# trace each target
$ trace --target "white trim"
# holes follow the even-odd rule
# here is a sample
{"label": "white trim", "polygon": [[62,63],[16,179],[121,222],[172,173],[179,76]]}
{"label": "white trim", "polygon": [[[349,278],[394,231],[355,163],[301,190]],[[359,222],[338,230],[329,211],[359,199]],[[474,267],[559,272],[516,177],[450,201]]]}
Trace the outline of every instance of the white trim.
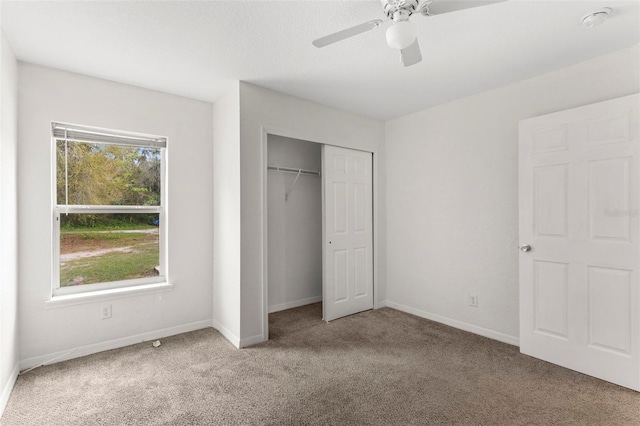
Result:
{"label": "white trim", "polygon": [[322,295],[318,295],[320,296],[316,296],[308,298],[296,300],[275,305],[270,306],[268,310],[269,313],[272,313],[284,310],[295,308],[306,305],[316,303],[322,301]]}
{"label": "white trim", "polygon": [[386,300],[382,300],[384,301],[375,302],[374,307],[374,309],[378,309],[382,308],[387,307],[387,302]]}
{"label": "white trim", "polygon": [[152,294],[169,291],[173,290],[173,284],[165,283],[160,283],[116,288],[97,291],[76,293],[72,294],[54,296],[49,300],[44,303],[47,309],[63,307],[95,302],[100,301]]}
{"label": "white trim", "polygon": [[384,206],[380,205],[380,198],[383,194],[380,190],[379,171],[383,166],[379,162],[384,160],[384,156],[380,154],[380,150],[372,151],[372,195],[372,234],[373,284],[373,292],[374,310],[377,306],[376,299],[381,293],[381,287],[387,285],[382,280],[387,278],[379,271],[384,262],[380,258],[380,254],[383,253],[382,244],[380,240],[380,236],[382,232],[386,233],[386,226],[383,232],[384,225],[380,223],[380,219],[386,217],[386,213],[383,213]]}
{"label": "white trim", "polygon": [[[87,292],[98,292],[103,290],[131,286],[162,283],[168,276],[168,245],[167,204],[168,161],[169,154],[167,137],[78,125],[66,123],[51,122],[52,129],[51,138],[51,199],[53,203],[52,231],[53,243],[51,264],[52,282],[51,294],[52,299],[63,295]],[[131,138],[148,142],[146,143],[129,143],[123,142],[124,145],[155,148],[160,150],[160,204],[156,206],[69,205],[67,193],[64,206],[57,198],[57,143],[59,139],[54,134],[56,128],[73,129],[98,135]],[[79,286],[61,287],[60,278],[60,228],[61,224],[60,215],[71,213],[79,214],[96,213],[150,213],[157,213],[159,220],[158,232],[159,236],[159,277],[150,277],[143,279],[139,279],[105,282]],[[65,150],[65,163],[68,155]],[[102,141],[106,143],[120,143],[116,142]],[[65,186],[68,179],[65,175]],[[65,145],[67,141],[65,129]]]}
{"label": "white trim", "polygon": [[[321,244],[322,250],[321,269],[322,287],[321,285],[323,303],[321,312],[322,320],[326,322],[327,314],[326,315],[327,305],[324,300],[328,301],[327,294],[326,276],[325,275],[327,268],[327,257],[325,240],[327,242],[327,231],[325,226],[326,222],[326,171],[325,156],[326,146],[324,143],[321,147],[321,169],[322,173],[321,184]],[[375,300],[375,281],[374,284],[374,293],[373,297]]]}
{"label": "white trim", "polygon": [[246,338],[240,340],[240,348],[244,348],[255,345],[261,343],[265,342],[269,339],[265,339],[262,334],[258,334],[260,335],[256,335]]}
{"label": "white trim", "polygon": [[54,290],[52,298],[55,298],[63,296],[76,295],[84,293],[99,293],[103,291],[114,290],[132,287],[142,287],[152,285],[161,285],[166,283],[166,277],[162,275],[158,276],[153,276],[115,281],[103,282],[88,284],[60,287]]}
{"label": "white trim", "polygon": [[415,308],[400,304],[387,300],[386,305],[387,307],[415,315],[427,319],[469,332],[515,346],[519,346],[519,338],[496,331],[488,329],[461,321],[442,316],[437,314],[431,313]]}
{"label": "white trim", "polygon": [[212,326],[212,320],[209,319],[167,328],[155,330],[102,342],[64,350],[25,359],[20,361],[20,370],[24,370],[32,367],[41,365],[55,358],[57,363],[63,361],[113,349],[119,348],[136,344],[147,341],[154,340],[201,329],[207,328]]}
{"label": "white trim", "polygon": [[228,329],[220,324],[217,320],[213,319],[212,322],[212,326],[235,347],[239,349],[240,347],[240,338]]}
{"label": "white trim", "polygon": [[13,369],[8,378],[8,379],[3,388],[2,393],[0,396],[0,418],[3,414],[17,379],[19,372],[19,366],[17,362]]}
{"label": "white trim", "polygon": [[262,209],[261,215],[262,239],[262,277],[261,289],[262,305],[262,322],[261,327],[263,340],[266,341],[269,339],[269,327],[268,316],[269,312],[268,291],[269,286],[268,281],[269,272],[268,268],[268,199],[268,138],[269,132],[268,128],[261,127],[261,159],[263,170],[262,177],[262,188],[260,193]]}

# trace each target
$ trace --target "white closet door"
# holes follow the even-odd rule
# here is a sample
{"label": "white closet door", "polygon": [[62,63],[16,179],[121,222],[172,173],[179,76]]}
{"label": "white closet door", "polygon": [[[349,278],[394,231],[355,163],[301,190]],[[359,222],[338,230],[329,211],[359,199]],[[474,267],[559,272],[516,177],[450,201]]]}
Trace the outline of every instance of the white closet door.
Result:
{"label": "white closet door", "polygon": [[327,321],[373,308],[373,259],[372,204],[372,154],[365,152],[323,145],[324,222],[323,227],[323,319]]}
{"label": "white closet door", "polygon": [[635,95],[522,121],[520,126],[520,243],[527,246],[520,253],[520,346],[523,353],[633,389],[640,390],[640,256],[639,199],[640,191],[638,107],[640,96]]}

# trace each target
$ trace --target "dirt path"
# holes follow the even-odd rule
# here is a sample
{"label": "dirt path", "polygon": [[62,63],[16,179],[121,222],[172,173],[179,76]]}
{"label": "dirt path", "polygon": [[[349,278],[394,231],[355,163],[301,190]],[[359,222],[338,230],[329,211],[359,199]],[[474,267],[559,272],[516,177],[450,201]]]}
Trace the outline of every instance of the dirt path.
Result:
{"label": "dirt path", "polygon": [[158,229],[141,229],[116,231],[64,232],[61,234],[60,257],[62,263],[82,258],[98,256],[112,252],[126,252],[135,251],[135,247],[144,244],[153,243],[158,244]]}
{"label": "dirt path", "polygon": [[147,229],[141,229],[119,230],[115,230],[93,231],[64,231],[65,234],[97,234],[120,233],[131,233],[154,234],[158,234],[159,232],[158,228],[151,228]]}
{"label": "dirt path", "polygon": [[94,250],[90,251],[76,252],[64,254],[60,254],[60,265],[62,266],[66,264],[67,262],[80,259],[98,256],[114,252],[122,252],[127,253],[135,251],[133,246],[126,246],[128,247],[123,247],[103,249]]}

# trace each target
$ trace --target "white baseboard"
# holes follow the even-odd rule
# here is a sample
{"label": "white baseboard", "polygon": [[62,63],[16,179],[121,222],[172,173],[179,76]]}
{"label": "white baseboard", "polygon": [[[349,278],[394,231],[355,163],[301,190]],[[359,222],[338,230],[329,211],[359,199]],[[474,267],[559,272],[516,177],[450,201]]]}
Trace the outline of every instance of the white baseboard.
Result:
{"label": "white baseboard", "polygon": [[280,304],[269,306],[269,313],[272,313],[288,309],[290,309],[314,303],[321,302],[323,297],[321,296],[316,296],[308,298],[293,301]]}
{"label": "white baseboard", "polygon": [[247,338],[241,339],[234,333],[229,330],[225,327],[220,324],[217,320],[213,320],[213,327],[234,346],[239,349],[251,346],[266,341],[262,334],[253,336]]}
{"label": "white baseboard", "polygon": [[1,417],[5,409],[18,376],[19,372],[19,365],[20,364],[16,363],[7,381],[4,385],[2,389],[2,393],[0,395],[0,417]]}
{"label": "white baseboard", "polygon": [[75,348],[37,356],[25,359],[20,361],[20,370],[24,370],[36,366],[46,364],[51,361],[59,362],[92,354],[108,350],[115,349],[147,341],[154,340],[174,335],[205,328],[212,327],[212,320],[204,320],[168,328],[156,330],[139,334]]}
{"label": "white baseboard", "polygon": [[386,306],[395,309],[437,322],[489,338],[505,343],[516,346],[519,346],[519,338],[496,331],[492,330],[436,314],[431,313],[390,301],[386,301]]}
{"label": "white baseboard", "polygon": [[385,300],[377,302],[374,305],[374,309],[378,309],[382,308],[387,307],[387,301]]}
{"label": "white baseboard", "polygon": [[221,325],[215,318],[212,322],[214,328],[234,346],[237,348],[240,348],[240,338],[233,333],[225,327]]}
{"label": "white baseboard", "polygon": [[260,343],[265,342],[266,340],[262,334],[258,335],[257,335],[246,338],[240,340],[240,348],[245,348]]}

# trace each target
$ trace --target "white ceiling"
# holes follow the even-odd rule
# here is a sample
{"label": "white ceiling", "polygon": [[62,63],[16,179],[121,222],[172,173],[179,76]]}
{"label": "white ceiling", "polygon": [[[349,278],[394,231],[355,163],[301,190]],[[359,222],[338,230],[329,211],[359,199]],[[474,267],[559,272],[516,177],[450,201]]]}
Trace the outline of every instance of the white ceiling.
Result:
{"label": "white ceiling", "polygon": [[[312,39],[373,19],[385,19],[379,0],[357,1],[51,1],[40,2],[2,0],[2,26],[10,44],[20,60],[212,102],[229,88],[232,81],[241,80],[378,119],[389,119],[530,77],[640,43],[640,1],[546,1],[516,0],[432,17],[414,16],[424,61],[406,69],[399,63],[399,53],[386,46],[384,27],[318,50],[311,45]],[[613,7],[613,15],[603,25],[590,29],[580,25],[581,15],[604,6]]]}

